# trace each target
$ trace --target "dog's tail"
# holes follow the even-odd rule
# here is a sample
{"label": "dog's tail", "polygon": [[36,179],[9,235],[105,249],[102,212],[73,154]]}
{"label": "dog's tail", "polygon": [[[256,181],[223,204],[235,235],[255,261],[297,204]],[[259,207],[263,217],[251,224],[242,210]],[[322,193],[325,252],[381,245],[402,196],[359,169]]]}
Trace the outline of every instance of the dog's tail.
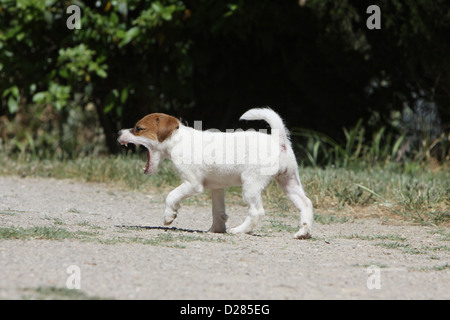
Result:
{"label": "dog's tail", "polygon": [[284,124],[283,121],[279,115],[269,107],[264,108],[257,108],[251,109],[244,113],[240,118],[240,120],[264,120],[270,125],[271,129],[277,129],[281,143],[286,143],[290,144],[289,133]]}

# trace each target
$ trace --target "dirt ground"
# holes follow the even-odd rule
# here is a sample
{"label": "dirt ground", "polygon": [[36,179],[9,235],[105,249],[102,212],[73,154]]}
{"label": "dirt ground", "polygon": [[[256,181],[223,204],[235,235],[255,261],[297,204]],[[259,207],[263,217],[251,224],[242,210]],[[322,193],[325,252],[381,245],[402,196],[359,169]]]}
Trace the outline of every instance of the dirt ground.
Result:
{"label": "dirt ground", "polygon": [[[205,232],[211,225],[211,207],[207,201],[185,202],[172,226],[163,228],[162,219],[165,193],[146,194],[122,189],[111,185],[38,178],[0,177],[0,299],[106,298],[110,299],[450,299],[450,256],[449,252],[450,228],[434,226],[422,226],[396,222],[387,224],[378,219],[353,219],[349,222],[326,224],[316,223],[313,227],[313,238],[309,240],[296,240],[292,238],[298,224],[298,215],[267,213],[253,235],[212,234]],[[228,206],[228,227],[239,225],[246,217],[246,208],[237,204]],[[78,284],[80,289],[69,289]]]}

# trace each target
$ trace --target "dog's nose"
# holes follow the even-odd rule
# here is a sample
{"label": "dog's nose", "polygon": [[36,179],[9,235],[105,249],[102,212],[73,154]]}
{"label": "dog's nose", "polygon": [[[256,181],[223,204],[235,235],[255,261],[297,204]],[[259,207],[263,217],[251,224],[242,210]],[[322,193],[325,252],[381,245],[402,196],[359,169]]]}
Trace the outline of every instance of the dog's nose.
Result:
{"label": "dog's nose", "polygon": [[119,130],[118,133],[119,138],[120,137],[122,133],[122,130]]}

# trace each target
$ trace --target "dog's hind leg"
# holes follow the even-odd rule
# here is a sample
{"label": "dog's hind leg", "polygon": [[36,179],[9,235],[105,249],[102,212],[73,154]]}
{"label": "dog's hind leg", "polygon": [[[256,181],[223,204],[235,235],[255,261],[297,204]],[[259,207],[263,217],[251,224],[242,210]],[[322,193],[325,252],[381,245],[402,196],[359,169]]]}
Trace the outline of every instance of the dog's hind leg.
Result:
{"label": "dog's hind leg", "polygon": [[294,238],[299,239],[307,239],[311,237],[311,233],[313,220],[313,208],[312,203],[308,197],[305,194],[300,181],[297,173],[286,176],[281,176],[276,179],[282,189],[295,206],[300,212],[300,228],[298,232],[294,235]]}
{"label": "dog's hind leg", "polygon": [[228,218],[228,217],[225,211],[225,189],[217,189],[211,191],[212,203],[212,212],[213,220],[211,228],[207,231],[214,233],[226,233],[226,226],[225,224]]}
{"label": "dog's hind leg", "polygon": [[245,200],[249,207],[248,211],[248,215],[245,220],[244,223],[237,227],[231,229],[230,232],[235,234],[238,233],[251,233],[259,221],[260,217],[264,215],[264,210],[262,202],[261,193],[265,185],[260,188],[257,185],[257,183],[249,181],[248,183],[243,183],[242,188],[243,196]]}

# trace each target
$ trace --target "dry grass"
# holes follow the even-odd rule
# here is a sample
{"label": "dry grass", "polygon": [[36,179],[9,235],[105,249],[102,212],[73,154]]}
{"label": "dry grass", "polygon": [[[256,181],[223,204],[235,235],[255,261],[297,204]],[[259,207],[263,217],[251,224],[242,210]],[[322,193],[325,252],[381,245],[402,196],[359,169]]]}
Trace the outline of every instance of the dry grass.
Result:
{"label": "dry grass", "polygon": [[[300,169],[300,175],[304,188],[311,199],[315,208],[316,220],[330,221],[328,217],[339,219],[378,218],[388,221],[400,219],[428,225],[450,225],[450,175],[447,166],[424,168],[407,173],[400,165],[394,167],[391,163],[388,167],[318,168],[305,167]],[[76,179],[88,182],[96,182],[115,183],[121,187],[165,194],[181,182],[180,181],[171,163],[166,160],[155,175],[147,176],[141,172],[145,159],[139,155],[127,156],[90,157],[62,162],[53,160],[31,160],[23,159],[14,161],[5,157],[0,157],[0,174]],[[264,192],[263,196],[267,213],[281,216],[293,214],[296,210],[273,181]],[[244,206],[240,186],[227,189],[227,202]],[[209,201],[209,193],[184,200],[190,204]]]}

